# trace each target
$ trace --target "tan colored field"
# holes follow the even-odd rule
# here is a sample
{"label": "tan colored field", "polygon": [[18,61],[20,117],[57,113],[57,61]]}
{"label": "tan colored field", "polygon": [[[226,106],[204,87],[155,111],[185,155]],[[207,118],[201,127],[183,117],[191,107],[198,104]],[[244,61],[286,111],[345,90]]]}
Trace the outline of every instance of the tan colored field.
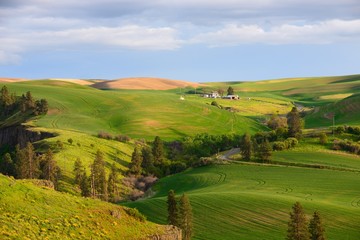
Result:
{"label": "tan colored field", "polygon": [[171,80],[167,79],[155,78],[141,77],[143,78],[128,78],[120,79],[109,81],[105,81],[93,84],[92,86],[99,89],[126,89],[149,90],[166,90],[185,87],[191,86],[192,87],[198,87],[202,84],[196,83],[177,80]]}
{"label": "tan colored field", "polygon": [[18,82],[25,81],[28,79],[18,78],[4,78],[6,77],[2,78],[0,76],[0,82]]}
{"label": "tan colored field", "polygon": [[62,81],[69,82],[81,85],[90,85],[94,83],[92,82],[87,80],[79,79],[72,79],[56,78],[51,78],[53,79],[48,79],[51,80]]}

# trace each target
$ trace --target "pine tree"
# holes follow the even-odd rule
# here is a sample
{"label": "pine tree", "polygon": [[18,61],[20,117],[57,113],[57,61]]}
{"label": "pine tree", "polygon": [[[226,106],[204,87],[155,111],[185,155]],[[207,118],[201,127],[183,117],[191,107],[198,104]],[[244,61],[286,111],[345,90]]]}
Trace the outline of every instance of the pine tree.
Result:
{"label": "pine tree", "polygon": [[117,202],[119,200],[119,196],[118,183],[118,170],[115,165],[116,164],[112,164],[111,171],[108,178],[108,189],[109,201],[113,202]]}
{"label": "pine tree", "polygon": [[293,210],[290,214],[290,220],[288,223],[287,238],[285,239],[290,240],[309,240],[310,238],[307,225],[306,217],[303,209],[300,203],[298,202],[297,202],[293,205],[292,210]]}
{"label": "pine tree", "polygon": [[86,174],[86,172],[85,170],[82,174],[81,178],[80,179],[79,185],[81,190],[81,195],[84,197],[90,197],[91,195],[90,179],[89,178]]}
{"label": "pine tree", "polygon": [[103,200],[107,201],[108,197],[107,190],[107,185],[105,169],[105,165],[103,153],[99,150],[98,150],[94,161],[91,167],[91,176],[93,193],[93,197],[97,197]]}
{"label": "pine tree", "polygon": [[6,175],[10,176],[14,176],[15,172],[15,168],[14,163],[12,159],[10,154],[8,153],[6,153],[3,157],[0,162],[0,172]]}
{"label": "pine tree", "polygon": [[253,145],[252,143],[250,134],[246,133],[245,135],[244,133],[240,146],[240,151],[243,159],[246,160],[250,160],[251,158],[252,153],[253,149]]}
{"label": "pine tree", "polygon": [[267,162],[267,163],[271,161],[272,153],[272,148],[267,139],[260,144],[258,145],[257,150],[257,155],[259,160],[265,163]]}
{"label": "pine tree", "polygon": [[163,162],[164,158],[164,150],[163,143],[159,136],[156,136],[154,140],[153,145],[152,151],[154,158],[154,165],[157,166],[161,166]]}
{"label": "pine tree", "polygon": [[36,156],[33,145],[29,142],[28,142],[25,148],[21,150],[17,145],[16,150],[16,155],[17,173],[17,177],[20,178],[27,179],[31,179],[38,178],[40,172],[39,165],[39,160]]}
{"label": "pine tree", "polygon": [[179,219],[178,214],[177,203],[175,194],[174,190],[170,190],[168,193],[167,201],[168,211],[168,216],[167,220],[168,224],[175,226],[179,226],[178,221]]}
{"label": "pine tree", "polygon": [[309,227],[310,237],[311,240],[324,240],[326,239],[324,234],[325,232],[325,230],[323,226],[321,217],[318,211],[315,211],[313,215],[313,217],[310,221]]}
{"label": "pine tree", "polygon": [[56,162],[53,157],[53,153],[51,149],[48,149],[48,151],[46,153],[42,163],[42,178],[53,182],[55,184],[57,181],[57,167]]}
{"label": "pine tree", "polygon": [[131,162],[129,166],[129,171],[131,174],[140,175],[142,172],[141,166],[143,159],[141,153],[139,149],[140,148],[136,146],[132,154]]}
{"label": "pine tree", "polygon": [[80,159],[81,158],[77,158],[74,164],[74,168],[73,170],[75,177],[74,182],[75,180],[75,184],[80,184],[81,180],[82,177],[85,171],[85,168],[82,163]]}
{"label": "pine tree", "polygon": [[189,199],[186,194],[183,194],[181,198],[180,197],[179,212],[179,222],[178,220],[179,226],[182,230],[183,236],[183,240],[190,240],[192,236],[193,233],[192,228],[192,210],[191,205]]}
{"label": "pine tree", "polygon": [[298,138],[302,131],[303,123],[299,113],[296,107],[293,107],[292,109],[287,115],[288,133],[289,137],[296,137]]}
{"label": "pine tree", "polygon": [[142,148],[142,155],[143,159],[141,165],[142,168],[145,173],[148,174],[154,173],[154,156],[153,156],[151,148],[147,147],[143,147],[145,148]]}

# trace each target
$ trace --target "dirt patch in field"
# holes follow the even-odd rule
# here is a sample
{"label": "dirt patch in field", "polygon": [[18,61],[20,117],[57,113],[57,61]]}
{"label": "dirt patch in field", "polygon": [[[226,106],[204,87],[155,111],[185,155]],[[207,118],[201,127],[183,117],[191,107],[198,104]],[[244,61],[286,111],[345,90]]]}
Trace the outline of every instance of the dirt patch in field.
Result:
{"label": "dirt patch in field", "polygon": [[109,81],[105,81],[93,84],[92,86],[99,89],[125,89],[148,90],[166,90],[180,88],[189,87],[187,86],[193,87],[197,87],[202,86],[202,84],[177,80],[173,80],[157,78],[152,78],[145,77],[141,78],[128,78],[120,79]]}

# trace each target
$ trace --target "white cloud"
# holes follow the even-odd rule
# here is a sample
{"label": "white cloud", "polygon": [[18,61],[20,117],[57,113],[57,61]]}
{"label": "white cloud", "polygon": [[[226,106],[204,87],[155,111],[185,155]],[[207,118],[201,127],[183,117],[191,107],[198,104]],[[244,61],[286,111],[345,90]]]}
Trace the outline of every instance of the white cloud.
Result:
{"label": "white cloud", "polygon": [[21,57],[17,54],[11,52],[7,52],[3,50],[0,50],[0,65],[10,65],[19,64],[21,61]]}
{"label": "white cloud", "polygon": [[229,46],[244,44],[262,43],[263,44],[321,44],[341,42],[356,42],[360,41],[360,19],[347,21],[341,20],[331,20],[314,24],[296,25],[285,24],[278,26],[274,26],[267,30],[259,25],[242,25],[230,24],[219,30],[205,33],[201,33],[193,38],[190,42],[206,44],[212,47]]}

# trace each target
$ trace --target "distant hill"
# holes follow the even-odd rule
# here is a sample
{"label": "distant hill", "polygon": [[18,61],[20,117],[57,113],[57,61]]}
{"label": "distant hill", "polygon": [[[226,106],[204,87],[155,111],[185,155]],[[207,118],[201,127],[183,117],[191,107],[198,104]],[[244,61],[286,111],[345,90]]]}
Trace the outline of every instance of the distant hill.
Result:
{"label": "distant hill", "polygon": [[92,86],[99,89],[126,89],[149,90],[167,90],[171,89],[182,88],[190,86],[193,87],[198,87],[202,85],[197,83],[196,83],[177,80],[173,80],[158,78],[142,77],[137,78],[125,78],[109,81],[104,81],[93,84]]}
{"label": "distant hill", "polygon": [[18,82],[25,81],[28,79],[18,78],[14,78],[0,77],[0,83],[9,83]]}
{"label": "distant hill", "polygon": [[311,114],[306,117],[306,127],[331,126],[333,122],[332,123],[332,118],[335,113],[335,125],[343,125],[341,124],[349,125],[360,125],[360,120],[359,116],[360,108],[360,94],[355,94],[339,101],[325,105],[326,106],[316,107]]}

